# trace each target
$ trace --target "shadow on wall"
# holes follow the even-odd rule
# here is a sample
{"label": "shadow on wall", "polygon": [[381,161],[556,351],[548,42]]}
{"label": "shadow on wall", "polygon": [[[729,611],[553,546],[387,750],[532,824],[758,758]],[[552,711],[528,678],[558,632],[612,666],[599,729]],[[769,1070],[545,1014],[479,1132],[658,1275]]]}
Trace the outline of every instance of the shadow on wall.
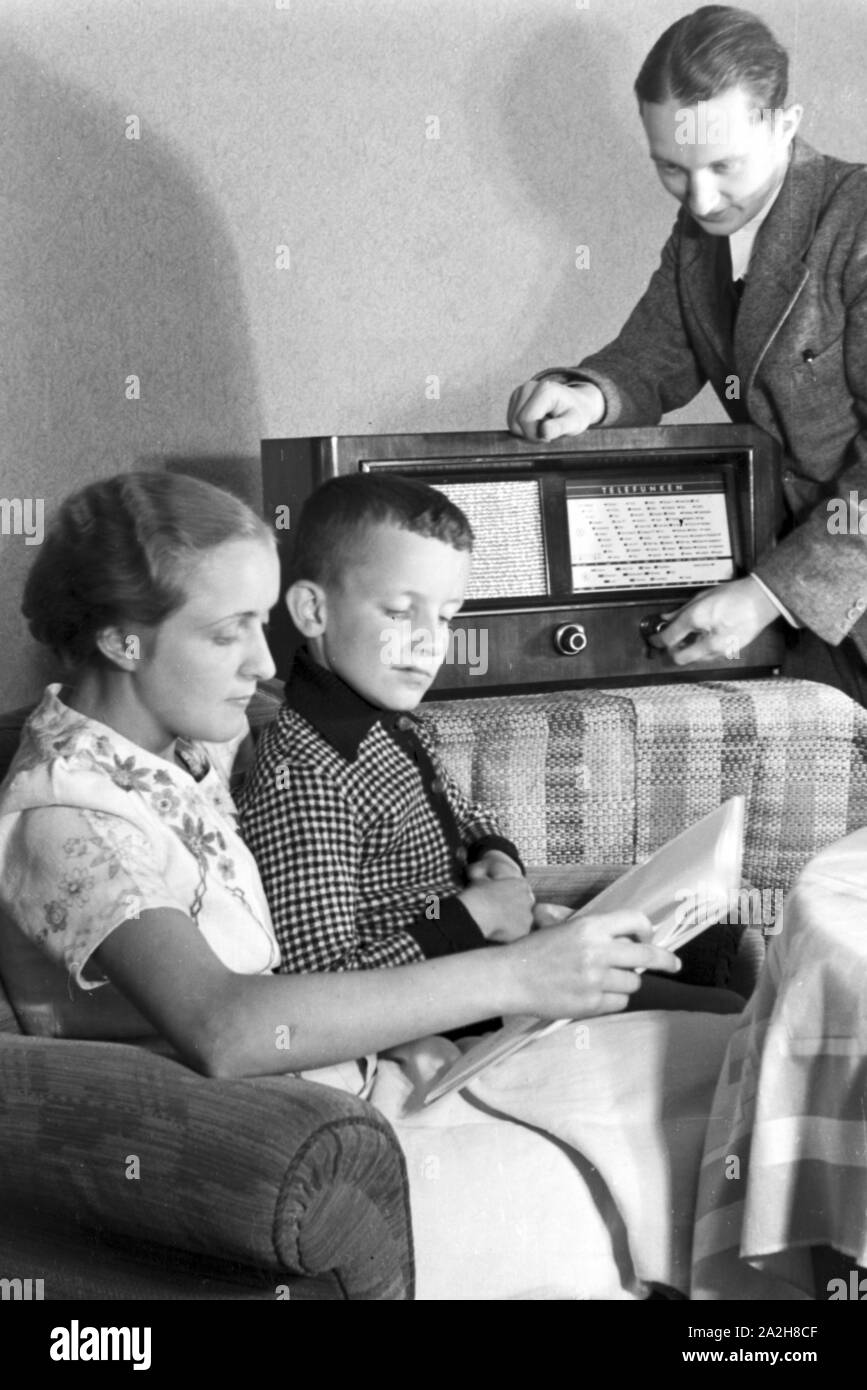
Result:
{"label": "shadow on wall", "polygon": [[[633,246],[638,234],[630,213],[632,181],[651,183],[641,163],[640,131],[629,78],[614,66],[619,45],[616,27],[594,12],[591,26],[578,10],[573,17],[546,24],[529,36],[518,20],[500,25],[496,41],[505,62],[488,52],[490,37],[481,43],[477,62],[470,63],[460,100],[475,188],[493,190],[493,200],[505,208],[508,224],[535,228],[540,253],[523,266],[520,285],[506,287],[516,308],[505,338],[512,346],[514,368],[502,364],[503,338],[492,344],[480,339],[475,363],[459,382],[448,381],[449,416],[465,422],[452,428],[504,428],[509,392],[532,371],[561,362],[574,362],[613,337],[650,275],[674,213],[663,205],[658,230],[647,222],[637,271]],[[418,411],[389,419],[389,429],[417,428]],[[489,276],[502,274],[496,247],[492,247]],[[590,266],[577,268],[577,247],[586,245]],[[623,285],[623,266],[635,270],[634,288]]]}
{"label": "shadow on wall", "polygon": [[[0,52],[0,124],[4,146],[4,275],[0,284],[0,371],[4,384],[0,414],[3,496],[44,498],[46,523],[64,495],[96,477],[179,459],[218,456],[243,460],[232,467],[241,480],[235,489],[259,501],[258,450],[260,411],[248,320],[236,254],[204,177],[183,164],[154,130],[147,111],[125,111],[44,71],[33,58],[16,48]],[[18,614],[21,587],[32,554],[20,536],[1,536],[0,645],[29,656],[1,678],[0,702],[30,697],[46,674]],[[126,138],[135,128],[129,116],[140,119],[139,139]]]}
{"label": "shadow on wall", "polygon": [[[499,90],[492,92],[497,118],[491,129],[499,138],[503,183],[519,190],[528,203],[550,224],[558,276],[552,287],[551,260],[527,265],[527,297],[518,322],[524,329],[516,344],[539,360],[539,368],[552,364],[551,327],[569,323],[570,362],[602,346],[606,328],[620,329],[619,314],[606,327],[594,328],[605,316],[604,305],[616,296],[611,269],[630,262],[629,245],[635,230],[627,214],[634,203],[634,187],[646,181],[646,173],[635,154],[644,148],[631,87],[632,76],[612,61],[624,41],[615,24],[577,10],[571,20],[546,26],[517,55]],[[655,264],[658,250],[651,227],[648,242],[641,242],[645,263]]]}
{"label": "shadow on wall", "polygon": [[[520,364],[529,358],[532,374],[547,367],[573,365],[615,338],[646,288],[677,215],[677,203],[662,187],[652,167],[633,86],[644,57],[667,24],[644,15],[645,40],[626,52],[623,25],[608,20],[598,10],[575,11],[571,21],[554,23],[538,33],[516,59],[499,92],[491,94],[497,105],[501,135],[500,161],[504,186],[516,186],[553,226],[552,238],[558,271],[554,278],[549,257],[527,266],[525,299],[511,330],[518,364],[503,396],[503,417],[511,390],[527,378]],[[726,422],[729,418],[708,386],[686,406],[666,417],[667,423]]]}

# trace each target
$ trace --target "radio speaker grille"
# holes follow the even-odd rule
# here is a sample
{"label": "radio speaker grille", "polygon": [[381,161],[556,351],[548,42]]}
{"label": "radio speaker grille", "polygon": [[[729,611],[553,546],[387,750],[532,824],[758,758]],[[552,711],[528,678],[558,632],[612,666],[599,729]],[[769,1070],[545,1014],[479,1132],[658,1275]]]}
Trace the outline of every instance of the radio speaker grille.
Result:
{"label": "radio speaker grille", "polygon": [[472,600],[514,597],[546,596],[548,591],[539,484],[533,480],[501,480],[503,481],[438,483],[436,487],[465,512],[476,536],[470,584],[465,598]]}

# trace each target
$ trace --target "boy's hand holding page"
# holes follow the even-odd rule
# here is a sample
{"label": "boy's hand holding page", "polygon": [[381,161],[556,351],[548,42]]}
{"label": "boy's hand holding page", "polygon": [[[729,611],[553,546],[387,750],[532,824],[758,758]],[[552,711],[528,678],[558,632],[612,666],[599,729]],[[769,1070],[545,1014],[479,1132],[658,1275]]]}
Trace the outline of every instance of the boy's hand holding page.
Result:
{"label": "boy's hand holding page", "polygon": [[[631,909],[645,913],[652,926],[653,943],[674,951],[726,914],[732,897],[741,885],[745,801],[741,795],[730,800],[657,851],[645,864],[637,865],[573,915],[580,918]],[[564,1025],[569,1019],[547,1020],[524,1017],[508,1019],[503,1028],[472,1047],[434,1083],[424,1100],[426,1104],[465,1084],[486,1067],[514,1053],[535,1038]]]}

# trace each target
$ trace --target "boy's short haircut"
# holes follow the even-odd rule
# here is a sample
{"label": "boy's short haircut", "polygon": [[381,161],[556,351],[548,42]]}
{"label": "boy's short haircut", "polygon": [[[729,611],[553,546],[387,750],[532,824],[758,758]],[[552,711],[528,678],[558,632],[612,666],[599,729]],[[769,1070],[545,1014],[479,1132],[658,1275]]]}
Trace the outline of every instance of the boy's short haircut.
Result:
{"label": "boy's short haircut", "polygon": [[472,527],[463,512],[441,492],[415,479],[381,473],[356,473],[330,479],[314,491],[304,504],[298,521],[289,569],[289,585],[301,580],[313,581],[325,587],[335,587],[341,582],[345,569],[356,557],[366,532],[376,525],[390,525],[417,535],[438,540],[459,551],[472,551],[474,540]]}
{"label": "boy's short haircut", "polygon": [[639,103],[661,104],[669,100],[677,100],[688,106],[712,99],[737,86],[745,87],[753,97],[759,110],[778,110],[785,104],[788,84],[788,54],[764,22],[749,11],[722,5],[706,5],[672,24],[658,39],[645,59],[634,86]]}

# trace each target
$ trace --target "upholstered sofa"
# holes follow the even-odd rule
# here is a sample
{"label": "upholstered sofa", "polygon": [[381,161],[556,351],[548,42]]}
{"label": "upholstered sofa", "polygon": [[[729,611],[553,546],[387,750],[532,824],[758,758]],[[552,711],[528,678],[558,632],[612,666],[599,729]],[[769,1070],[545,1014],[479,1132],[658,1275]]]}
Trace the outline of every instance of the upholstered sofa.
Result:
{"label": "upholstered sofa", "polygon": [[[165,1055],[126,1043],[28,1035],[21,1028],[38,1016],[39,970],[25,980],[14,961],[9,924],[0,920],[0,1277],[43,1280],[45,1298],[322,1299],[407,1299],[413,1296],[412,1236],[404,1161],[392,1131],[372,1107],[343,1093],[293,1078],[238,1081],[207,1080]],[[746,878],[756,888],[782,893],[814,851],[867,821],[867,713],[825,686],[777,680],[573,692],[434,703],[425,706],[448,765],[473,794],[493,805],[528,863],[553,866],[537,880],[542,896],[577,903],[730,795],[743,791],[748,803]],[[721,928],[691,959],[696,977],[716,985],[742,981],[761,954],[761,931]],[[0,778],[14,753],[24,710],[0,718]],[[259,726],[278,708],[274,692],[263,692],[252,715]]]}

